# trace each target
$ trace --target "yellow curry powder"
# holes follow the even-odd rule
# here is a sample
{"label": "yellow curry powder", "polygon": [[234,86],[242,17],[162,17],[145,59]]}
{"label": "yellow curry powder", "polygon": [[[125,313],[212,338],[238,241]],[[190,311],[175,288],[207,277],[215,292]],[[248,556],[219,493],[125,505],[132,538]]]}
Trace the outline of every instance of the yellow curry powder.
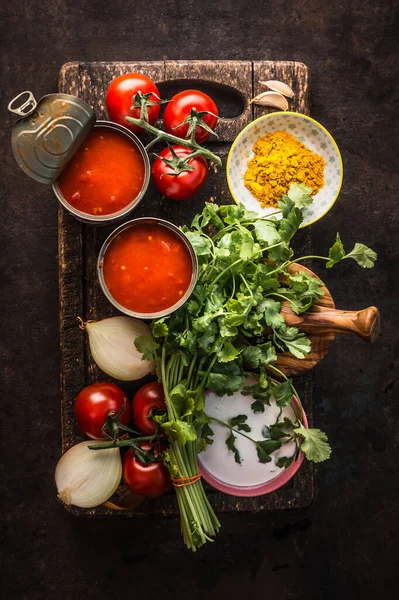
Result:
{"label": "yellow curry powder", "polygon": [[248,168],[244,176],[244,182],[245,186],[259,202],[262,207],[276,207],[283,194],[288,192],[291,183],[303,183],[312,189],[312,194],[316,194],[324,185],[324,168],[325,162],[323,158],[310,150],[293,135],[283,131],[275,131],[259,138],[253,146],[254,157],[248,163]]}

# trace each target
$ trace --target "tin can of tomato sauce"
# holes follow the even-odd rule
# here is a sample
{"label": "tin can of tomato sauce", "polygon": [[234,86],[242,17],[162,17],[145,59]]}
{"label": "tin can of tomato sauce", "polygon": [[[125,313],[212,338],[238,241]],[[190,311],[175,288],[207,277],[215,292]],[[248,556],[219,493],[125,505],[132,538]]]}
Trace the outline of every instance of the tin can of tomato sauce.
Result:
{"label": "tin can of tomato sauce", "polygon": [[150,177],[150,162],[147,152],[137,136],[121,125],[106,121],[97,121],[94,111],[82,99],[66,94],[52,94],[45,96],[37,103],[32,93],[28,91],[21,93],[9,103],[8,107],[11,112],[21,117],[12,130],[12,147],[14,156],[21,169],[34,180],[51,185],[56,196],[69,213],[81,221],[89,223],[110,223],[119,221],[137,206],[147,190]]}

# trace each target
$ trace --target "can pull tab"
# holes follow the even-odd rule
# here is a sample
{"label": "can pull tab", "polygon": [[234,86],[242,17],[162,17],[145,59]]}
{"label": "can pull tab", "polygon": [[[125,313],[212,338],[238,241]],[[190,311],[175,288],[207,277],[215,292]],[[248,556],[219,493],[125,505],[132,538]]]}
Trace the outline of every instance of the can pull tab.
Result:
{"label": "can pull tab", "polygon": [[24,117],[28,116],[33,113],[37,106],[37,103],[31,91],[24,91],[14,98],[8,105],[8,110],[16,115]]}

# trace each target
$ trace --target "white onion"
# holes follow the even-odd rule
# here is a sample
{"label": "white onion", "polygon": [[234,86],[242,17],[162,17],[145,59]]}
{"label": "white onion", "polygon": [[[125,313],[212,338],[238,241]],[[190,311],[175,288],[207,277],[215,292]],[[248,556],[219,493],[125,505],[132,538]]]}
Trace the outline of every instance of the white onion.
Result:
{"label": "white onion", "polygon": [[110,376],[116,379],[126,381],[138,380],[156,369],[154,361],[142,360],[142,354],[136,349],[134,341],[137,337],[151,335],[150,328],[140,320],[125,316],[118,316],[96,321],[89,321],[84,325],[89,337],[90,349],[94,360],[99,367]]}
{"label": "white onion", "polygon": [[119,448],[114,448],[99,450],[90,450],[87,446],[95,444],[95,440],[80,442],[72,447],[62,456],[57,465],[55,473],[55,481],[59,498],[66,504],[86,508],[91,508],[100,505],[111,497],[119,485],[122,475],[122,463]]}

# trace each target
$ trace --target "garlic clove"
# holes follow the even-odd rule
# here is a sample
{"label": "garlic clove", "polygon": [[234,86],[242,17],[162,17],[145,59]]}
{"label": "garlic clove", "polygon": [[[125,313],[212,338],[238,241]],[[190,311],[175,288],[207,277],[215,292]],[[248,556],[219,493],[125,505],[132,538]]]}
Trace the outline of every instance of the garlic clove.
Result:
{"label": "garlic clove", "polygon": [[288,102],[286,98],[282,95],[278,93],[274,92],[263,92],[251,100],[251,103],[262,106],[272,106],[280,109],[284,111],[288,109]]}
{"label": "garlic clove", "polygon": [[265,85],[270,89],[283,95],[289,98],[293,97],[294,93],[290,86],[289,86],[283,82],[275,80],[269,80],[267,81],[259,81],[260,84]]}

